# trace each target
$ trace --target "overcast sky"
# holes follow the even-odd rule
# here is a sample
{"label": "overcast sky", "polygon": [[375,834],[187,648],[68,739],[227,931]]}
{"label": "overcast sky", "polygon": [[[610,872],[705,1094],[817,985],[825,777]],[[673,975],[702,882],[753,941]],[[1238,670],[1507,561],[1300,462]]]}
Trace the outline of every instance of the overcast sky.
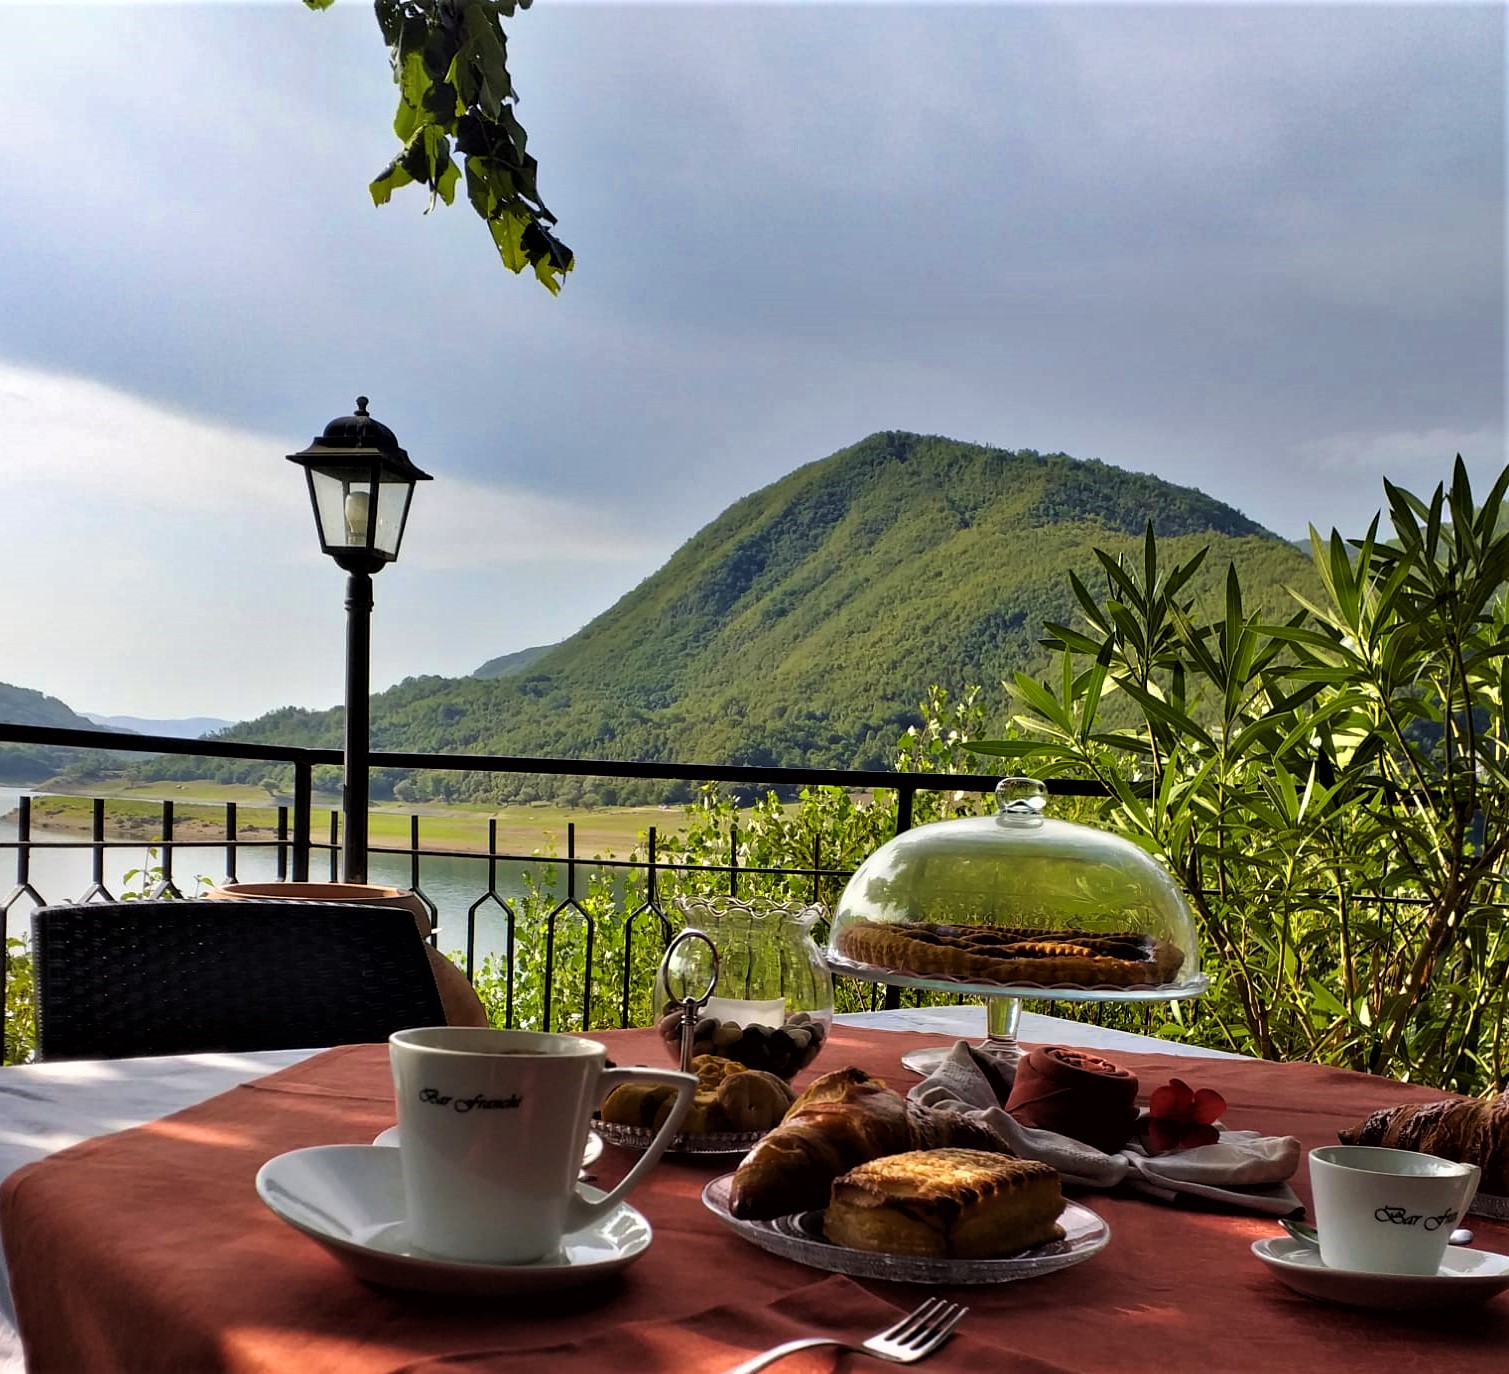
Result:
{"label": "overcast sky", "polygon": [[1461,451],[1485,487],[1505,461],[1505,18],[1496,5],[593,5],[543,0],[509,24],[511,63],[544,195],[579,263],[560,297],[503,270],[469,207],[433,212],[412,187],[376,210],[366,185],[392,155],[395,90],[370,4],[81,5],[0,3],[0,559],[0,677],[99,713],[247,717],[283,704],[331,706],[343,692],[343,576],[318,550],[300,472],[284,461],[362,394],[434,481],[419,488],[401,561],[376,579],[373,685],[420,673],[466,674],[492,655],[565,637],[616,600],[735,499],[878,429],[904,429],[1098,459],[1199,487],[1291,538],[1313,523],[1357,533],[1382,500],[1382,476],[1425,490]]}

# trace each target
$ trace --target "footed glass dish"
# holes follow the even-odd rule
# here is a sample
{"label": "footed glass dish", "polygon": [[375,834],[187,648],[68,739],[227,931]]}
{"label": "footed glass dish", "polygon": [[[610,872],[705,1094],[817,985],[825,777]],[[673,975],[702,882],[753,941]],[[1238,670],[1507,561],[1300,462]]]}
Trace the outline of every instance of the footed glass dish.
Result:
{"label": "footed glass dish", "polygon": [[1200,967],[1196,926],[1181,889],[1165,869],[1132,842],[1094,827],[1044,817],[1047,789],[1034,778],[1005,778],[998,786],[996,815],[933,823],[901,833],[871,854],[851,877],[835,909],[826,955],[834,973],[887,984],[985,996],[990,1032],[983,1049],[1012,1057],[1020,999],[1162,1001],[1199,995],[1209,984]]}

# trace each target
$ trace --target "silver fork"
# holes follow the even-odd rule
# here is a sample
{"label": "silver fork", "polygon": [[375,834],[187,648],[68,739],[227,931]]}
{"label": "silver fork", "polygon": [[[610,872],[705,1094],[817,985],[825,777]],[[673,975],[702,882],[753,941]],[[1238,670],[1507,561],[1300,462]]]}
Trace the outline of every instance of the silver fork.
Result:
{"label": "silver fork", "polygon": [[900,1364],[915,1363],[934,1353],[949,1337],[968,1311],[966,1307],[934,1297],[925,1302],[907,1316],[859,1344],[833,1337],[812,1337],[793,1340],[772,1348],[728,1370],[724,1374],[752,1374],[795,1352],[816,1347],[831,1346]]}

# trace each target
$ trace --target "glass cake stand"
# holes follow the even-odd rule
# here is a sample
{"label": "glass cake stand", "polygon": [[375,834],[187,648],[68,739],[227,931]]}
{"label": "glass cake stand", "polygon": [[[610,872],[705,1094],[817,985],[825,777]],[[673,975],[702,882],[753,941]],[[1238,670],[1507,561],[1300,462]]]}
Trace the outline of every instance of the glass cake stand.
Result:
{"label": "glass cake stand", "polygon": [[[1189,904],[1169,871],[1124,835],[1044,815],[1048,792],[1040,779],[1016,776],[998,782],[996,814],[932,822],[900,832],[868,856],[850,877],[833,913],[827,955],[832,972],[875,983],[981,997],[986,1002],[988,1034],[979,1049],[1006,1064],[1015,1063],[1021,1000],[1128,1002],[1170,1001],[1200,995],[1210,980],[1200,973],[1198,930]],[[1064,982],[1008,983],[979,977],[991,971],[1008,977],[1051,973],[1036,957],[1059,958],[1034,941],[1067,946],[1080,938],[1085,948],[1064,953],[1063,972],[1094,978],[1095,942],[1109,940],[1124,951],[1103,956],[1149,982],[1134,986]],[[906,1066],[923,1075],[932,1072],[947,1052],[925,1051],[906,1055]],[[1004,957],[992,967],[989,935],[1000,935]],[[1014,944],[1024,946],[1021,957],[1009,953]]]}
{"label": "glass cake stand", "polygon": [[[1143,987],[1079,987],[1071,985],[1008,985],[915,975],[852,961],[829,952],[828,961],[833,974],[871,983],[981,997],[986,1008],[987,1034],[974,1048],[1007,1066],[1014,1066],[1020,1052],[1017,1035],[1023,999],[1080,1002],[1163,1002],[1197,997],[1208,989],[1210,979],[1199,972],[1174,983]],[[902,1056],[903,1065],[923,1078],[933,1073],[947,1056],[949,1049],[919,1049]]]}

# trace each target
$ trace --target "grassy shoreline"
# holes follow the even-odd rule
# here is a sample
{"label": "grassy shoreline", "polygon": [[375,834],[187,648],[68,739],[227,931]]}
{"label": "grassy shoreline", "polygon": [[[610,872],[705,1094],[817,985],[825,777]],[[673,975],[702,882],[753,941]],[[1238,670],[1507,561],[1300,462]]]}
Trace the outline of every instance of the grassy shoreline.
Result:
{"label": "grassy shoreline", "polygon": [[[604,808],[580,813],[553,806],[526,806],[497,809],[467,806],[383,804],[371,808],[368,836],[375,846],[408,848],[413,815],[419,817],[420,842],[424,849],[487,854],[490,821],[497,820],[497,853],[530,855],[566,852],[568,824],[576,824],[576,852],[583,856],[628,857],[650,825],[667,834],[682,830],[685,820],[683,810],[655,807]],[[237,838],[270,840],[276,833],[278,803],[260,789],[195,783],[173,796],[175,839],[202,841],[226,837],[226,802],[237,804]],[[153,843],[161,840],[163,787],[122,790],[105,799],[105,837]],[[55,792],[33,794],[31,806],[33,827],[59,832],[88,835],[92,827],[92,798],[107,790],[94,786],[86,796]],[[331,815],[339,812],[338,798],[316,797],[313,822],[317,839],[328,836]]]}

